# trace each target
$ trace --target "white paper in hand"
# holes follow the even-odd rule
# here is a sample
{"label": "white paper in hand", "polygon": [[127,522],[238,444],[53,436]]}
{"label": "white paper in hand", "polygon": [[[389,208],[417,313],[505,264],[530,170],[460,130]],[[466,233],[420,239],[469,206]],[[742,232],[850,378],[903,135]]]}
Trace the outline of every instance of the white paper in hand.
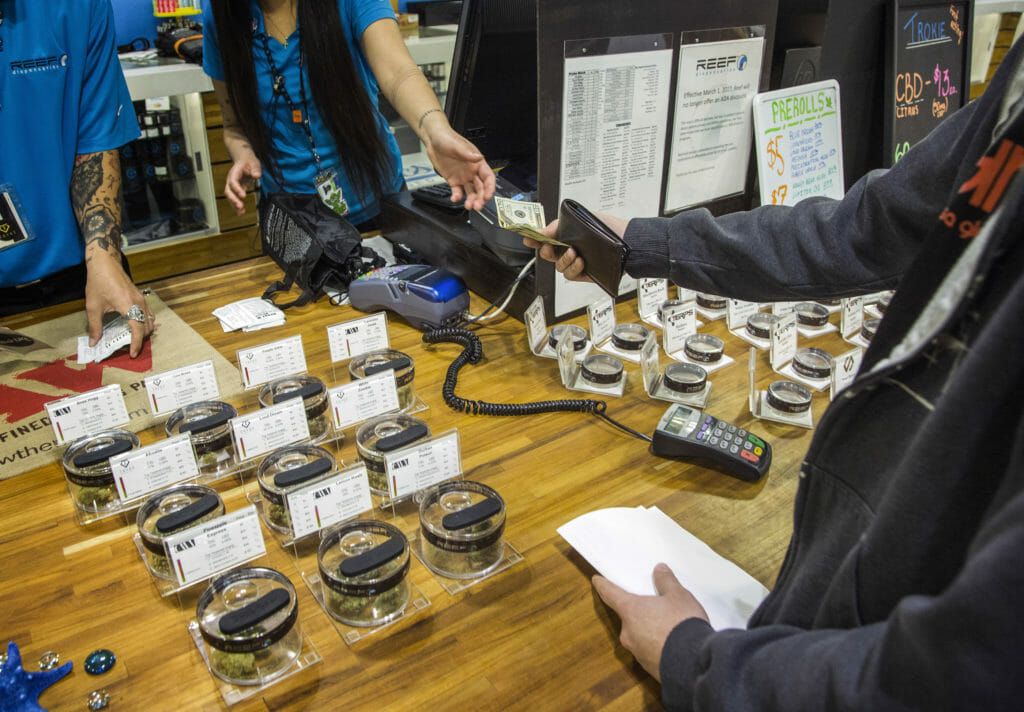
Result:
{"label": "white paper in hand", "polygon": [[557,532],[602,575],[625,590],[638,595],[657,595],[653,580],[653,569],[658,562],[666,563],[682,584],[690,590],[707,611],[712,626],[717,630],[728,628],[745,628],[750,615],[768,592],[766,588],[733,563],[720,556],[658,509],[638,507],[601,509],[584,514],[558,528]]}

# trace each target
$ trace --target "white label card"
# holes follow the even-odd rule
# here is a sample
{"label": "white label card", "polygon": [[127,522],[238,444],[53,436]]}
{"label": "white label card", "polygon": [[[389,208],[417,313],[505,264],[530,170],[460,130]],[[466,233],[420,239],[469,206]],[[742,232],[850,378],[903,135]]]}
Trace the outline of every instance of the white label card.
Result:
{"label": "white label card", "polygon": [[255,506],[252,505],[188,529],[165,539],[165,547],[178,583],[182,585],[188,585],[205,579],[219,572],[241,564],[255,557],[266,553],[258,516]]}
{"label": "white label card", "polygon": [[369,316],[333,325],[327,327],[327,335],[331,359],[332,363],[347,360],[364,353],[389,348],[386,316],[383,311]]}
{"label": "white label card", "polygon": [[784,316],[788,314],[795,313],[796,307],[800,302],[788,301],[784,302],[776,302],[772,304],[772,313],[780,316]]}
{"label": "white label card", "polygon": [[590,334],[594,345],[601,344],[611,338],[615,325],[614,301],[610,298],[605,298],[591,304],[587,307]]}
{"label": "white label card", "polygon": [[130,420],[125,404],[120,385],[111,384],[106,386],[45,404],[45,408],[50,420],[59,446],[74,439],[126,424]]}
{"label": "white label card", "polygon": [[759,310],[759,303],[733,299],[727,300],[726,314],[727,328],[733,330],[745,327],[748,318]]}
{"label": "white label card", "polygon": [[453,430],[426,443],[413,446],[384,456],[390,494],[393,499],[403,497],[430,486],[458,476],[461,472],[458,432]]}
{"label": "white label card", "polygon": [[795,313],[789,313],[784,316],[773,326],[771,334],[770,359],[773,370],[778,370],[793,359],[797,348],[797,318]]}
{"label": "white label card", "polygon": [[117,487],[118,496],[123,500],[130,500],[150,493],[179,482],[198,476],[199,472],[189,434],[184,433],[110,459],[110,463]]}
{"label": "white label card", "polygon": [[236,352],[243,385],[247,390],[277,378],[303,372],[307,370],[301,335],[290,337]]}
{"label": "white label card", "polygon": [[681,305],[670,307],[663,312],[663,348],[668,355],[684,350],[686,338],[697,332],[696,303],[692,298]]}
{"label": "white label card", "polygon": [[540,351],[543,347],[547,330],[542,298],[539,294],[524,312],[524,321],[529,346],[532,352]]}
{"label": "white label card", "polygon": [[292,522],[293,534],[296,539],[331,525],[351,518],[373,508],[366,467],[361,463],[329,475],[311,484],[287,494],[287,504]]}
{"label": "white label card", "polygon": [[668,297],[668,283],[666,279],[658,278],[648,278],[639,280],[637,287],[638,313],[642,318],[656,315],[659,307]]}
{"label": "white label card", "polygon": [[857,376],[862,360],[864,352],[863,348],[857,347],[834,358],[833,364],[830,396],[830,400],[834,400],[837,394],[851,384]]}
{"label": "white label card", "polygon": [[234,418],[230,420],[235,444],[240,460],[247,460],[267,453],[288,444],[308,439],[309,433],[303,400],[299,398],[292,398],[276,405]]}
{"label": "white label card", "polygon": [[144,379],[153,415],[164,415],[191,403],[206,400],[218,400],[219,392],[213,361],[208,360],[150,376]]}
{"label": "white label card", "polygon": [[848,338],[860,332],[863,324],[863,297],[854,297],[842,300],[841,317],[841,333],[844,338]]}
{"label": "white label card", "polygon": [[387,370],[374,375],[329,389],[331,408],[335,430],[340,430],[377,415],[397,410],[399,406],[394,370]]}

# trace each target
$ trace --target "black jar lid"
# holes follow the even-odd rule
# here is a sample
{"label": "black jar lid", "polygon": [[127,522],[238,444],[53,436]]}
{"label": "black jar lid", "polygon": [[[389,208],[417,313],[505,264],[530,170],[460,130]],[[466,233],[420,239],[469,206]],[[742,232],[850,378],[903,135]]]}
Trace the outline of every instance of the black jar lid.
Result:
{"label": "black jar lid", "polygon": [[419,514],[421,533],[426,541],[443,550],[458,553],[466,553],[486,549],[499,540],[503,535],[506,516],[505,503],[496,490],[482,483],[466,480],[453,480],[442,484],[428,492],[420,504]]}
{"label": "black jar lid", "polygon": [[557,348],[558,341],[563,338],[563,334],[571,340],[574,352],[582,351],[586,346],[588,338],[587,330],[580,326],[569,324],[561,324],[553,327],[549,330],[548,339],[548,344],[553,348]]}
{"label": "black jar lid", "polygon": [[79,438],[69,444],[62,457],[62,463],[68,480],[81,486],[102,486],[113,483],[109,458],[139,448],[140,442],[136,434],[122,429],[111,429]]}
{"label": "black jar lid", "polygon": [[325,532],[318,549],[318,564],[322,581],[328,588],[343,595],[362,596],[378,595],[395,587],[405,578],[410,565],[408,540],[405,535],[395,526],[387,522],[372,520],[355,520],[337,525]]}
{"label": "black jar lid", "polygon": [[746,331],[751,335],[755,337],[765,339],[770,338],[772,328],[780,319],[779,315],[769,312],[756,312],[748,317],[746,324]]}
{"label": "black jar lid", "polygon": [[615,384],[621,379],[623,372],[623,365],[621,360],[607,354],[593,353],[585,358],[581,366],[581,372],[584,379],[590,383],[601,384]]}
{"label": "black jar lid", "polygon": [[221,498],[215,490],[205,485],[195,484],[183,484],[154,493],[142,504],[137,513],[136,522],[142,544],[149,550],[159,554],[164,554],[164,538],[195,524],[200,521],[224,514],[225,509]]}
{"label": "black jar lid", "polygon": [[707,371],[699,365],[681,362],[674,362],[666,366],[664,373],[664,383],[667,388],[678,393],[695,393],[703,391],[707,382]]}
{"label": "black jar lid", "polygon": [[227,430],[228,421],[238,415],[235,408],[229,404],[218,401],[199,401],[182,407],[172,413],[166,422],[165,429],[168,437],[182,433],[189,433],[193,440],[203,441],[210,438],[219,436],[221,432]]}
{"label": "black jar lid", "polygon": [[720,360],[724,352],[724,341],[718,337],[710,334],[697,333],[687,337],[684,343],[684,352],[686,356],[695,361],[706,363],[714,362]]}
{"label": "black jar lid", "polygon": [[200,597],[196,609],[196,616],[202,637],[212,648],[231,653],[247,653],[262,650],[281,640],[291,631],[297,619],[297,599],[294,587],[284,575],[272,569],[261,567],[245,567],[228,572],[213,580]]}
{"label": "black jar lid", "polygon": [[415,368],[413,359],[403,352],[391,349],[382,349],[365,353],[353,358],[349,365],[350,380],[358,380],[389,370],[393,370],[396,382],[396,387],[406,386],[414,380]]}
{"label": "black jar lid", "polygon": [[823,326],[828,322],[829,314],[828,308],[820,304],[813,302],[802,302],[796,305],[795,310],[798,322],[802,325],[818,327]]}
{"label": "black jar lid", "polygon": [[642,349],[650,333],[648,329],[640,324],[631,323],[617,324],[613,330],[611,337],[612,342],[615,347],[625,351],[638,351]]}
{"label": "black jar lid", "polygon": [[831,376],[833,364],[833,357],[825,350],[813,347],[805,347],[796,350],[792,363],[794,372],[810,378],[824,379]]}
{"label": "black jar lid", "polygon": [[770,384],[768,388],[766,398],[769,406],[781,412],[795,414],[805,412],[810,408],[812,397],[811,391],[801,384],[790,381],[779,380]]}

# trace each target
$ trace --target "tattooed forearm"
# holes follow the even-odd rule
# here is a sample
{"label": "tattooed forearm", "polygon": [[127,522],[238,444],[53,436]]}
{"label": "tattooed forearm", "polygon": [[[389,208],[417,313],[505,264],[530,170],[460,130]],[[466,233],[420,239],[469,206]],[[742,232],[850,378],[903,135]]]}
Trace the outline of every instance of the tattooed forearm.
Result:
{"label": "tattooed forearm", "polygon": [[119,158],[116,149],[99,153],[77,155],[72,175],[70,188],[72,204],[84,240],[86,261],[90,260],[93,252],[97,248],[113,257],[119,257],[121,240],[121,213],[122,203]]}

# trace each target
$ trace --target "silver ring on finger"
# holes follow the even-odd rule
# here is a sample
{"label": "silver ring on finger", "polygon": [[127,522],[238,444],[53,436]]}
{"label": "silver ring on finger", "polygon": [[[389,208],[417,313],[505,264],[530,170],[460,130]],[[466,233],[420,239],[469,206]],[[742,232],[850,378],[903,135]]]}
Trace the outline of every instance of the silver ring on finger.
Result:
{"label": "silver ring on finger", "polygon": [[127,319],[143,323],[146,323],[147,318],[142,308],[138,304],[133,304],[127,311],[125,315]]}

